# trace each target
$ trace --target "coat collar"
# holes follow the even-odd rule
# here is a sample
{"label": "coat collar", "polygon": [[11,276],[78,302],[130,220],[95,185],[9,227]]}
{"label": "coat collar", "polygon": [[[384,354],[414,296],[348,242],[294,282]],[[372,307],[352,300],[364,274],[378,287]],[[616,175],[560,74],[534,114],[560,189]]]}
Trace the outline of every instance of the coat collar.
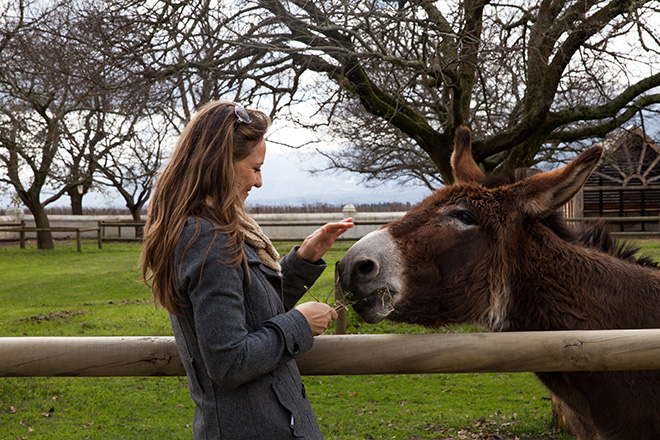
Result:
{"label": "coat collar", "polygon": [[267,276],[276,278],[281,279],[281,274],[269,267],[263,264],[261,259],[256,252],[252,246],[244,242],[243,247],[246,258],[248,265],[259,265],[261,271],[265,273]]}

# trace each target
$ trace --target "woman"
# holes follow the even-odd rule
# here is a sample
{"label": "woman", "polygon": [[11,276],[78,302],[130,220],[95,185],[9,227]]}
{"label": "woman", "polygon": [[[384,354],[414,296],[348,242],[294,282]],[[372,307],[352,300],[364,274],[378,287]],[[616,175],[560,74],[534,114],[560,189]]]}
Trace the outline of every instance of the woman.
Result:
{"label": "woman", "polygon": [[328,304],[313,301],[294,306],[327,265],[321,259],[338,236],[354,225],[350,219],[326,225],[313,233],[281,260],[272,244],[254,221],[245,213],[243,205],[250,189],[262,185],[260,168],[264,160],[266,147],[264,136],[271,122],[265,114],[226,102],[215,102],[204,106],[185,128],[171,159],[158,180],[149,207],[142,261],[143,278],[150,284],[155,300],[169,311],[176,343],[187,374],[190,393],[196,405],[193,429],[194,439],[323,439],[312,411],[294,358],[312,347],[313,336],[321,334],[338,316]]}

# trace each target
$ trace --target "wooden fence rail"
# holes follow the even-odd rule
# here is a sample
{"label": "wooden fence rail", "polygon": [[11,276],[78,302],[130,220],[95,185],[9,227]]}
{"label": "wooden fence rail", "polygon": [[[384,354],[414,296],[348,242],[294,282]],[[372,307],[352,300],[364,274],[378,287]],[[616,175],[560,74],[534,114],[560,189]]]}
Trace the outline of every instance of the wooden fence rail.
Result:
{"label": "wooden fence rail", "polygon": [[[297,361],[303,375],[347,375],[518,372],[586,371],[660,369],[660,329],[637,330],[566,331],[550,332],[395,335],[341,335],[316,337],[313,349],[298,358]],[[0,337],[0,377],[61,376],[172,376],[185,375],[173,337],[146,337]]]}
{"label": "wooden fence rail", "polygon": [[564,219],[568,222],[591,222],[601,220],[607,223],[654,223],[658,224],[658,231],[613,231],[612,235],[616,236],[619,235],[623,235],[632,237],[637,236],[656,236],[660,235],[660,216],[633,216],[629,217],[574,217]]}
{"label": "wooden fence rail", "polygon": [[20,248],[24,249],[26,245],[26,233],[31,232],[41,232],[45,231],[56,232],[76,232],[76,237],[77,251],[81,253],[81,234],[85,232],[96,232],[96,237],[99,250],[102,248],[101,233],[99,227],[51,227],[47,228],[29,227],[0,227],[0,232],[14,232],[19,234]]}
{"label": "wooden fence rail", "polygon": [[[142,241],[142,235],[145,224],[145,221],[137,222],[121,222],[99,221],[98,226],[101,230],[102,241]],[[134,236],[123,237],[121,232],[123,227],[130,227],[135,228]],[[116,228],[117,232],[117,237],[106,237],[106,228]]]}

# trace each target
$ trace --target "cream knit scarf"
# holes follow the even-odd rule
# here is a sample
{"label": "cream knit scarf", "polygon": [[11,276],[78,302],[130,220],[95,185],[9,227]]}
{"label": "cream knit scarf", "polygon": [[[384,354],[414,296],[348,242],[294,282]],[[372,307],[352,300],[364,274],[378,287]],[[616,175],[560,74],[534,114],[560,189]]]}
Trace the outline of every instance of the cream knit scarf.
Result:
{"label": "cream knit scarf", "polygon": [[239,209],[239,231],[243,234],[245,242],[253,247],[264,265],[272,269],[281,274],[281,267],[278,261],[281,257],[268,237],[264,234],[262,230],[255,220],[246,212],[242,209]]}

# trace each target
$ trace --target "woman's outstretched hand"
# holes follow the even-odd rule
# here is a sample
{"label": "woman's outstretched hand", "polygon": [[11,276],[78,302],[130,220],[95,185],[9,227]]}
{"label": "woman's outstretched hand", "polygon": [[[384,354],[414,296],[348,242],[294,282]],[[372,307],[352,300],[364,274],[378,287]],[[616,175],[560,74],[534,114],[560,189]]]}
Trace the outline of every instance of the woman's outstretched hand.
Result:
{"label": "woman's outstretched hand", "polygon": [[337,312],[330,306],[324,303],[316,302],[307,302],[299,305],[295,308],[305,316],[312,330],[314,336],[317,336],[323,333],[332,323],[338,316]]}
{"label": "woman's outstretched hand", "polygon": [[335,223],[328,223],[315,231],[304,240],[297,252],[301,258],[311,263],[314,263],[321,259],[326,252],[333,244],[337,238],[347,230],[354,226],[353,219],[349,218]]}

